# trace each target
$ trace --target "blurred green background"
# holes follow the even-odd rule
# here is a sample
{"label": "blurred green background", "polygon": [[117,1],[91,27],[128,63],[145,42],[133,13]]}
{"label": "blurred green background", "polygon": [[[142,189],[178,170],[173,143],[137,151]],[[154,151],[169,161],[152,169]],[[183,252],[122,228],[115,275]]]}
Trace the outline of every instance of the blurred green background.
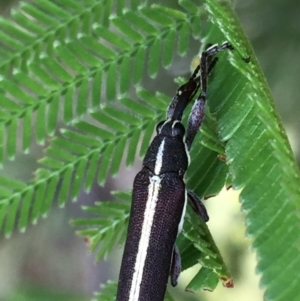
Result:
{"label": "blurred green background", "polygon": [[[109,279],[117,280],[121,251],[117,249],[108,261],[96,264],[83,240],[77,237],[69,223],[70,219],[84,216],[79,205],[90,204],[97,200],[110,200],[109,190],[129,188],[135,173],[140,168],[140,161],[130,171],[123,169],[117,178],[109,180],[105,188],[94,187],[89,196],[83,192],[78,203],[67,203],[65,210],[54,208],[48,218],[40,220],[37,226],[30,226],[24,234],[15,232],[9,240],[1,238],[0,251],[0,301],[45,301],[60,300],[65,301],[90,300],[93,292],[99,290],[99,284]],[[240,1],[236,0],[235,4],[237,13],[252,44],[265,74],[298,162],[300,162],[300,143],[298,131],[300,124],[299,114],[300,110],[299,93],[300,65],[299,61],[300,49],[300,2],[295,0],[285,1],[278,0],[268,1],[256,0]],[[263,289],[259,289],[259,277],[255,273],[255,256],[250,249],[250,240],[245,237],[244,220],[238,200],[238,192],[224,191],[219,196],[206,202],[211,218],[209,226],[234,277],[235,289],[225,289],[220,285],[214,293],[202,292],[197,296],[182,292],[194,270],[189,270],[183,273],[180,279],[180,287],[172,291],[176,300],[198,300],[207,301],[220,300],[224,301],[233,300],[246,301],[263,299]],[[21,180],[26,180],[36,167],[36,158],[42,157],[42,146],[36,146],[29,155],[19,155],[16,162],[5,164],[5,173]],[[192,57],[199,50],[195,44],[188,57],[178,59],[169,71],[163,70],[159,74],[168,74],[174,77],[187,75]],[[10,8],[18,6],[18,1],[0,0],[0,13],[9,18]],[[173,95],[177,85],[165,87],[157,87],[157,81],[151,81],[146,85],[154,91],[158,89],[169,95]]]}

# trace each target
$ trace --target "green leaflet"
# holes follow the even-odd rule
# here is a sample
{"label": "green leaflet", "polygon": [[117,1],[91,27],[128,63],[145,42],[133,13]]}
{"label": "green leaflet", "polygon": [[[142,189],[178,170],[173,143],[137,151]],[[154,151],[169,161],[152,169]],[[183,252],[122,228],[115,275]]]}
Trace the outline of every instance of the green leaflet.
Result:
{"label": "green leaflet", "polygon": [[[50,45],[41,52],[40,47],[34,48],[36,52],[30,58],[18,56],[21,61],[13,66],[27,66],[21,69],[15,69],[14,77],[9,77],[3,66],[3,79],[0,83],[0,96],[3,96],[5,113],[0,121],[2,145],[0,149],[1,159],[5,160],[5,155],[13,160],[17,151],[17,128],[22,124],[22,150],[28,153],[34,138],[43,145],[48,136],[54,134],[61,116],[64,122],[70,126],[67,130],[62,129],[60,137],[54,137],[45,151],[45,156],[38,162],[42,165],[36,172],[36,177],[33,181],[26,183],[25,188],[15,189],[12,194],[7,193],[2,197],[3,223],[7,220],[5,210],[11,206],[24,208],[19,225],[23,232],[29,221],[37,221],[41,215],[46,215],[53,201],[49,199],[59,186],[58,203],[62,207],[69,198],[75,200],[80,190],[81,180],[88,191],[96,177],[100,185],[104,185],[109,171],[117,175],[123,156],[123,150],[129,148],[126,155],[127,165],[133,164],[137,152],[144,156],[157,121],[164,118],[166,107],[169,101],[169,96],[159,97],[147,95],[138,87],[138,95],[144,102],[138,102],[126,96],[120,98],[117,93],[126,93],[133,83],[141,81],[148,50],[156,59],[156,64],[151,65],[152,70],[157,69],[161,58],[160,48],[164,49],[163,57],[168,56],[169,65],[176,50],[167,46],[165,41],[173,41],[175,32],[180,30],[186,22],[186,15],[182,12],[158,6],[149,7],[143,6],[136,7],[137,3],[133,4],[132,10],[125,11],[121,16],[112,17],[110,22],[122,30],[112,33],[107,23],[97,23],[76,35],[73,34],[81,23],[85,24],[99,14],[97,1],[88,1],[83,12],[78,9],[78,5],[70,6],[73,13],[72,17],[62,11],[68,7],[57,6],[56,2],[46,5],[41,12],[40,4],[23,4],[20,13],[24,11],[42,22],[48,21],[48,26],[53,28],[53,32],[40,30],[35,35],[45,36],[43,42]],[[72,29],[54,31],[63,18],[73,18],[74,23]],[[119,101],[124,107],[116,107],[100,100],[105,96],[100,91],[106,91],[107,99]],[[58,19],[53,18],[47,19],[44,13],[49,9],[58,10]],[[132,76],[120,77],[120,82],[115,79],[120,72],[127,72],[133,66],[135,71]],[[17,211],[11,209],[8,222],[13,225],[12,221],[16,218]],[[14,21],[3,20],[2,25],[13,29]],[[192,22],[199,14],[199,10],[195,10],[187,21]],[[132,26],[138,28],[142,34],[135,34],[130,30]],[[10,63],[9,57],[14,53],[10,51],[3,63]],[[103,1],[108,10],[112,9],[111,2]],[[36,127],[35,135],[32,134],[33,119]],[[92,116],[93,123],[86,121],[86,116]],[[126,37],[132,38],[134,44],[128,44]],[[31,39],[24,41],[30,49]],[[14,226],[8,226],[6,233],[12,230]],[[140,150],[138,148],[140,138],[142,142]],[[160,18],[169,14],[168,19]],[[186,47],[180,51],[188,51]]]}
{"label": "green leaflet", "polygon": [[[176,50],[183,56],[187,51],[189,43],[187,37],[194,30],[190,23],[199,15],[199,9],[186,16],[181,12],[156,5],[151,7],[141,6],[139,2],[132,2],[132,10],[125,10],[119,15],[98,17],[99,9],[103,15],[115,13],[111,1],[101,1],[77,2],[73,5],[64,5],[53,0],[44,2],[45,6],[38,2],[22,4],[19,12],[15,11],[13,20],[1,19],[0,25],[5,31],[2,41],[5,47],[12,47],[1,60],[0,67],[1,76],[0,85],[0,97],[4,99],[3,104],[5,110],[0,116],[0,124],[4,125],[10,136],[9,142],[1,147],[9,158],[13,158],[17,150],[15,145],[17,138],[15,133],[10,133],[20,124],[26,124],[23,140],[23,150],[28,152],[32,141],[27,130],[29,126],[36,126],[36,141],[41,144],[45,144],[45,139],[56,130],[59,112],[63,108],[63,121],[69,124],[82,118],[92,109],[99,107],[100,101],[104,96],[100,91],[106,91],[107,100],[115,101],[118,95],[127,93],[133,84],[141,81],[147,53],[151,56],[148,67],[149,75],[156,77],[162,56],[166,59],[169,66],[172,62],[172,58]],[[22,13],[30,14],[36,23],[47,23],[46,30],[32,25],[22,17]],[[174,33],[180,34],[181,31],[184,35],[184,43],[179,43],[178,47],[172,48],[166,43],[174,41]],[[24,32],[18,29],[17,22],[23,22],[29,36],[24,37]],[[135,69],[132,77],[127,76],[133,65]],[[15,38],[16,46],[11,41],[11,36]],[[35,114],[38,120],[33,124]],[[62,23],[67,25],[62,28]],[[102,84],[105,88],[101,89]]]}
{"label": "green leaflet", "polygon": [[116,295],[117,283],[112,281],[108,281],[106,284],[102,284],[101,287],[101,292],[99,292],[95,293],[95,297],[91,300],[94,301],[110,301],[114,300]]}
{"label": "green leaflet", "polygon": [[90,213],[96,214],[96,216],[92,218],[87,218],[77,219],[73,221],[73,225],[79,227],[84,227],[84,229],[77,232],[78,235],[83,236],[88,240],[92,251],[97,250],[97,254],[96,257],[98,261],[109,254],[114,246],[120,244],[124,243],[126,234],[129,216],[130,208],[131,194],[128,192],[114,192],[114,195],[119,199],[115,202],[105,201],[98,202],[95,206],[83,207],[83,210]]}

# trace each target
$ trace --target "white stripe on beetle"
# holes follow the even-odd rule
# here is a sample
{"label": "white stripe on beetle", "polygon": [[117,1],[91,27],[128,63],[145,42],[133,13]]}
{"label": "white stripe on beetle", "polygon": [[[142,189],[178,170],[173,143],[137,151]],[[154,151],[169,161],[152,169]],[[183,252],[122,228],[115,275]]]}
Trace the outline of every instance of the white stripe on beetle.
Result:
{"label": "white stripe on beetle", "polygon": [[148,249],[150,241],[150,237],[158,198],[159,191],[161,187],[161,179],[158,175],[161,170],[163,162],[163,156],[165,141],[165,139],[163,139],[160,145],[157,153],[154,171],[155,175],[150,178],[150,183],[148,186],[148,197],[144,214],[142,227],[140,239],[138,246],[138,250],[134,267],[134,271],[131,284],[129,299],[129,301],[139,301],[140,287],[142,280],[147,254]]}
{"label": "white stripe on beetle", "polygon": [[140,287],[142,280],[148,248],[149,247],[151,231],[152,229],[153,223],[159,191],[161,187],[160,183],[162,179],[156,175],[150,178],[150,183],[148,187],[148,197],[145,210],[140,239],[138,247],[138,251],[135,263],[133,276],[131,284],[129,299],[128,301],[138,301],[140,293]]}
{"label": "white stripe on beetle", "polygon": [[158,152],[156,158],[155,166],[154,171],[154,173],[157,175],[159,175],[162,167],[163,161],[163,155],[164,151],[165,139],[163,139],[159,147]]}
{"label": "white stripe on beetle", "polygon": [[187,191],[185,188],[184,204],[182,213],[180,222],[179,222],[177,235],[179,235],[181,232],[183,227],[186,210],[187,200]]}

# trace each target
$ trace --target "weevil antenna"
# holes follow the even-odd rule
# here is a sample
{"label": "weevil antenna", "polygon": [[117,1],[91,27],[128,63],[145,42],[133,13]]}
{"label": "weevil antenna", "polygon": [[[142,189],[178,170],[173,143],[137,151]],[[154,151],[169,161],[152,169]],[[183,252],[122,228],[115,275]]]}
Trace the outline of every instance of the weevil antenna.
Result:
{"label": "weevil antenna", "polygon": [[167,119],[176,120],[177,120],[181,121],[183,114],[184,111],[188,104],[190,103],[194,96],[197,91],[198,91],[200,83],[198,74],[200,70],[200,64],[199,64],[194,71],[192,75],[188,81],[177,89],[176,94],[173,98],[168,108],[167,113]]}

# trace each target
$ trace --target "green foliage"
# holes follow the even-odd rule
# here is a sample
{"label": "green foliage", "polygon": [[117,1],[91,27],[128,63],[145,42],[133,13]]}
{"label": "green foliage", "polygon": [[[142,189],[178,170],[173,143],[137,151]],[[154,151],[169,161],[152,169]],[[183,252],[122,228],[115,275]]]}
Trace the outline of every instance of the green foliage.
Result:
{"label": "green foliage", "polygon": [[[200,9],[188,14],[159,6],[147,6],[132,2],[131,9],[123,10],[118,5],[113,15],[112,1],[87,1],[79,2],[75,5],[46,0],[34,4],[22,3],[18,11],[13,12],[11,21],[1,20],[8,33],[3,35],[3,49],[7,49],[2,58],[0,93],[4,110],[0,120],[0,131],[2,143],[0,162],[6,157],[14,159],[17,149],[18,128],[22,125],[22,151],[29,152],[33,137],[31,128],[34,120],[35,136],[37,142],[44,143],[46,138],[54,135],[60,121],[70,126],[51,141],[45,156],[40,162],[42,167],[37,170],[35,179],[25,184],[11,179],[5,181],[0,187],[0,194],[2,198],[1,223],[6,236],[10,235],[16,220],[16,215],[20,207],[19,229],[23,231],[29,222],[36,222],[41,215],[46,215],[53,201],[56,190],[59,186],[58,202],[62,207],[69,198],[76,199],[82,182],[88,191],[96,176],[99,184],[104,185],[108,173],[117,174],[122,160],[124,147],[128,145],[127,165],[132,164],[142,132],[143,134],[140,156],[145,153],[156,121],[162,118],[162,110],[167,104],[140,90],[151,107],[145,110],[145,104],[139,103],[125,96],[117,101],[126,108],[122,109],[100,99],[115,100],[116,96],[128,92],[132,85],[141,81],[145,64],[146,53],[151,52],[151,60],[158,62],[149,64],[148,73],[153,77],[157,72],[163,47],[165,65],[171,64],[175,50],[164,46],[181,28],[186,27],[187,17],[190,24],[199,17]],[[17,25],[21,21],[33,39],[20,38],[22,32]],[[180,47],[180,53],[184,55],[189,48],[188,44]],[[14,51],[9,48],[11,37],[16,39]],[[190,33],[199,34],[198,26],[192,26]],[[23,21],[24,15],[32,17],[35,22]],[[29,51],[20,53],[20,49]],[[101,162],[98,170],[99,157]],[[155,112],[159,106],[160,112]]]}
{"label": "green foliage", "polygon": [[10,296],[5,298],[6,301],[16,301],[14,300],[23,301],[51,301],[55,300],[66,301],[82,301],[87,300],[89,299],[84,299],[83,295],[78,296],[78,294],[62,292],[58,291],[54,291],[50,289],[46,289],[42,287],[29,287],[25,288],[20,288],[16,291],[11,294]]}
{"label": "green foliage", "polygon": [[109,281],[105,284],[101,284],[101,292],[95,294],[95,298],[92,299],[92,301],[111,301],[115,299],[116,294],[117,284],[116,282]]}
{"label": "green foliage", "polygon": [[[298,288],[297,271],[300,267],[299,245],[300,241],[298,233],[299,215],[299,170],[294,159],[287,139],[274,107],[269,91],[250,46],[242,32],[235,24],[235,17],[228,6],[217,6],[214,1],[207,1],[207,10],[211,14],[213,23],[218,24],[224,34],[230,41],[245,45],[252,60],[250,66],[246,67],[235,59],[232,60],[232,65],[245,76],[231,74],[235,86],[229,87],[232,92],[230,97],[224,97],[224,92],[221,88],[210,96],[214,103],[209,106],[217,116],[221,140],[228,140],[225,150],[232,182],[234,188],[243,188],[240,197],[243,210],[246,214],[247,234],[253,238],[253,247],[257,253],[258,259],[258,271],[262,273],[261,283],[266,287],[265,300],[298,300]],[[230,124],[227,120],[235,120],[235,124]]]}
{"label": "green foliage", "polygon": [[[176,9],[132,0],[125,9],[125,1],[102,0],[74,1],[41,0],[23,4],[12,13],[11,20],[1,19],[0,82],[1,109],[0,114],[0,162],[5,163],[6,157],[14,161],[21,140],[21,151],[30,153],[33,141],[43,144],[49,141],[33,181],[23,182],[4,176],[0,176],[0,227],[6,236],[11,235],[16,223],[22,232],[29,224],[48,214],[54,200],[62,207],[68,199],[76,199],[81,189],[90,190],[95,179],[103,186],[109,174],[117,175],[123,160],[130,166],[138,155],[144,156],[157,121],[164,119],[166,108],[172,96],[158,92],[154,95],[144,88],[143,76],[146,68],[149,77],[155,78],[161,66],[165,68],[171,66],[175,55],[185,56],[190,46],[190,36],[196,38],[205,37],[205,41],[218,41],[229,40],[236,50],[228,55],[223,54],[209,87],[208,104],[205,121],[191,151],[192,162],[187,175],[187,186],[201,196],[217,194],[225,183],[242,190],[240,198],[246,216],[247,232],[253,239],[253,246],[258,256],[258,269],[262,276],[262,283],[266,289],[265,300],[297,300],[298,296],[300,262],[298,226],[299,222],[299,172],[275,109],[268,89],[252,50],[229,5],[210,0],[195,4],[187,0],[180,1]],[[184,269],[201,262],[202,268],[188,286],[189,290],[214,289],[220,277],[229,285],[230,277],[205,225],[189,212],[183,233],[178,242],[181,248]],[[96,213],[97,217],[73,221],[75,225],[85,227],[78,233],[88,238],[99,259],[108,254],[115,245],[124,241],[130,203],[129,194],[119,193],[117,202],[100,202],[90,207],[84,207],[85,211]],[[97,300],[111,300],[115,285],[109,283],[100,294],[96,295]],[[205,13],[210,19],[205,30],[201,26]],[[241,58],[249,56],[252,61],[247,65]],[[226,156],[226,162],[219,160],[218,153]],[[131,87],[138,84],[134,97]],[[63,130],[57,131],[63,122]]]}
{"label": "green foliage", "polygon": [[73,225],[79,227],[86,227],[86,229],[77,232],[79,236],[83,236],[88,239],[92,252],[98,247],[96,259],[99,260],[110,253],[115,244],[123,244],[125,240],[126,231],[128,223],[130,209],[131,193],[122,192],[114,192],[114,194],[119,200],[114,202],[108,201],[102,201],[95,204],[95,206],[84,206],[82,210],[98,215],[94,218],[87,218],[77,219],[73,221]]}

